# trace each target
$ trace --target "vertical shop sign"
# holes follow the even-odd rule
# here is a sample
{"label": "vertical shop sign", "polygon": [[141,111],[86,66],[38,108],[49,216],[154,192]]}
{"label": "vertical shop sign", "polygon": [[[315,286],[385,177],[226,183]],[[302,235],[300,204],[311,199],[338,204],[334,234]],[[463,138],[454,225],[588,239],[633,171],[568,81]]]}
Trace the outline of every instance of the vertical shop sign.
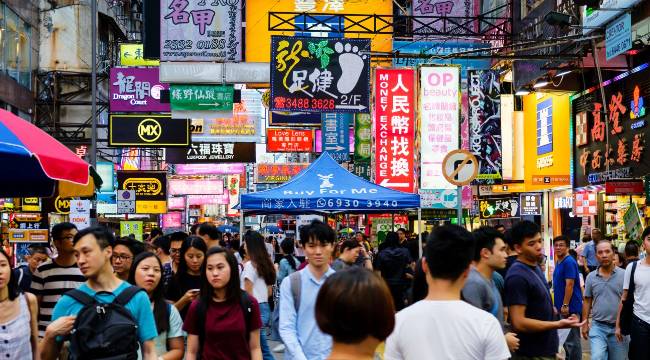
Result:
{"label": "vertical shop sign", "polygon": [[542,193],[527,193],[520,195],[521,215],[542,215]]}
{"label": "vertical shop sign", "polygon": [[419,110],[421,125],[421,189],[455,189],[455,186],[446,181],[441,170],[442,162],[447,153],[459,148],[460,93],[460,68],[452,66],[421,66],[420,72]]}
{"label": "vertical shop sign", "polygon": [[70,200],[70,212],[69,216],[70,218],[70,222],[72,223],[80,230],[90,227],[90,200]]}
{"label": "vertical shop sign", "polygon": [[205,61],[238,62],[242,60],[242,0],[222,0],[200,1],[176,0],[162,0],[161,7],[161,42],[160,61]]}
{"label": "vertical shop sign", "polygon": [[642,240],[641,235],[643,231],[643,221],[641,218],[636,202],[632,202],[630,206],[625,213],[623,217],[623,220],[627,234],[628,234],[630,239],[639,242]]}
{"label": "vertical shop sign", "polygon": [[470,149],[479,162],[476,184],[493,184],[500,183],[502,179],[502,153],[500,99],[500,91],[499,72],[495,70],[482,70],[480,71],[469,71],[469,102],[470,112],[469,116],[470,136]]}
{"label": "vertical shop sign", "polygon": [[235,209],[235,206],[239,203],[240,187],[240,175],[227,175],[227,191],[229,198],[229,203],[227,213],[228,216],[235,216],[239,215],[239,210]]}
{"label": "vertical shop sign", "polygon": [[322,138],[322,151],[327,152],[338,162],[344,162],[349,160],[350,135],[349,130],[350,121],[353,115],[346,113],[322,113],[322,130],[321,134]]}
{"label": "vertical shop sign", "polygon": [[375,72],[375,137],[376,141],[375,150],[375,183],[390,188],[407,192],[414,192],[414,153],[413,149],[414,135],[414,71],[410,69],[384,69],[378,68]]}
{"label": "vertical shop sign", "polygon": [[372,136],[372,118],[370,114],[355,114],[355,124],[354,141],[355,145],[354,150],[354,157],[355,163],[370,163],[371,158]]}

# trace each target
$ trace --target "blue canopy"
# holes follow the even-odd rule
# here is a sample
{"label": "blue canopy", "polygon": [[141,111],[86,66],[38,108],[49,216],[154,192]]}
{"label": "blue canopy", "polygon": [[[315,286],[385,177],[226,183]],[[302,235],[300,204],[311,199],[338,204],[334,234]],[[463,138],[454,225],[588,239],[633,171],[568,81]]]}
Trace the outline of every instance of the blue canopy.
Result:
{"label": "blue canopy", "polygon": [[383,187],[356,176],[339,165],[328,153],[324,152],[317,160],[288,182],[274,189],[241,195],[239,207],[245,212],[266,213],[296,213],[319,212],[384,212],[394,210],[416,209],[420,207],[420,198],[418,194],[407,193]]}

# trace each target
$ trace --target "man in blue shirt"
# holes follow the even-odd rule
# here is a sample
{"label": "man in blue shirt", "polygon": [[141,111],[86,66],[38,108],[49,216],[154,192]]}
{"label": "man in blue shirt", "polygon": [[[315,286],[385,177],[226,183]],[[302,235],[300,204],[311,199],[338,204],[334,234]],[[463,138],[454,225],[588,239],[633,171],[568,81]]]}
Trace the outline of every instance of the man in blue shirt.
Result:
{"label": "man in blue shirt", "polygon": [[[315,318],[315,304],[319,289],[327,278],[335,272],[329,265],[330,258],[333,251],[336,238],[336,234],[329,226],[315,219],[311,224],[300,228],[300,241],[309,264],[302,270],[286,277],[282,282],[280,290],[280,309],[279,332],[286,347],[284,360],[325,360],[330,354],[332,347],[332,338],[320,331]],[[300,276],[298,286],[292,285],[292,276]]]}
{"label": "man in blue shirt", "polygon": [[[553,238],[553,243],[556,259],[556,266],[553,274],[554,304],[559,313],[565,318],[575,314],[579,316],[582,314],[582,295],[579,274],[579,268],[576,260],[568,254],[570,240],[566,236],[561,235]],[[582,353],[580,337],[580,330],[577,328],[572,328],[564,344],[567,360],[582,360]]]}
{"label": "man in blue shirt", "polygon": [[[78,232],[73,239],[75,257],[80,270],[88,280],[77,289],[101,302],[110,303],[124,290],[131,285],[121,280],[114,273],[111,264],[112,250],[111,246],[114,242],[114,236],[104,227],[91,227]],[[59,300],[54,308],[52,316],[52,322],[47,326],[44,338],[40,345],[41,360],[53,360],[58,357],[65,337],[69,335],[73,329],[77,314],[82,310],[83,304],[68,295],[63,295]],[[154,339],[157,335],[157,330],[148,296],[145,292],[139,291],[126,303],[125,308],[130,311],[138,326],[137,332],[140,345],[142,350],[143,360],[156,360]]]}
{"label": "man in blue shirt", "polygon": [[583,252],[583,264],[585,268],[585,275],[597,268],[599,264],[597,260],[595,246],[599,241],[603,239],[602,232],[597,228],[592,229],[592,240],[585,245]]}

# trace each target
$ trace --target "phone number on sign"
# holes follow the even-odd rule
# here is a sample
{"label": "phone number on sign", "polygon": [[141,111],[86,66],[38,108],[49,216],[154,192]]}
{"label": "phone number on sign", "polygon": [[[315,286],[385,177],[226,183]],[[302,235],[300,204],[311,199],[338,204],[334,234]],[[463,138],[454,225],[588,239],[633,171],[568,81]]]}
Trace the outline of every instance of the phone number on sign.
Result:
{"label": "phone number on sign", "polygon": [[336,105],[334,99],[319,99],[299,98],[274,97],[274,104],[276,109],[301,109],[306,110],[310,109],[329,110],[334,110]]}
{"label": "phone number on sign", "polygon": [[392,201],[386,201],[374,200],[376,201],[369,200],[365,201],[353,200],[329,199],[319,198],[317,201],[317,208],[332,207],[348,208],[350,207],[357,208],[365,206],[367,208],[379,208],[383,206],[386,207],[398,207],[398,202],[394,200]]}

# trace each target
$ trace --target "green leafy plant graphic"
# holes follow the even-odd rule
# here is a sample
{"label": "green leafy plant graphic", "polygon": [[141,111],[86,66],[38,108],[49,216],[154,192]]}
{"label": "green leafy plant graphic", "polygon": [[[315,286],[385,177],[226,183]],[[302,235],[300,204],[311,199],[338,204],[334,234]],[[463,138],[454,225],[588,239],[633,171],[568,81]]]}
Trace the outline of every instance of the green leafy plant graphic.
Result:
{"label": "green leafy plant graphic", "polygon": [[321,68],[326,69],[330,62],[330,55],[334,53],[334,50],[328,47],[328,40],[324,40],[317,43],[309,42],[308,49],[311,54],[319,59],[321,63]]}

